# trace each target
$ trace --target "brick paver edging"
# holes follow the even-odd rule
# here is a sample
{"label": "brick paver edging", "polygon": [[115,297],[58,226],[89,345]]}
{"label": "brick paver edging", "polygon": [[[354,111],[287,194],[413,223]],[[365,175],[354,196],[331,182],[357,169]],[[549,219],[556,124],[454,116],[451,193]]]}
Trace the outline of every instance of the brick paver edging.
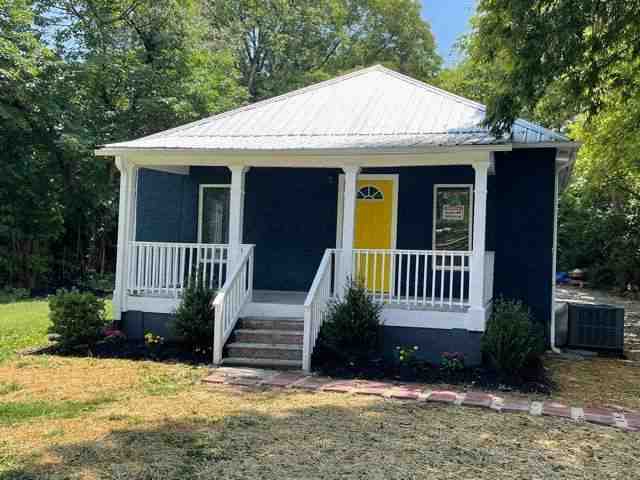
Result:
{"label": "brick paver edging", "polygon": [[234,368],[224,367],[215,369],[202,382],[209,384],[222,384],[248,387],[279,388],[370,395],[391,399],[425,402],[437,402],[447,404],[484,408],[499,412],[518,412],[536,416],[562,417],[578,422],[583,421],[612,427],[634,432],[640,431],[640,413],[632,413],[600,407],[573,407],[550,401],[531,401],[524,399],[511,399],[481,392],[460,392],[445,390],[433,390],[411,383],[384,382],[361,380],[336,380],[326,377],[305,374],[297,371],[281,371],[247,368]]}

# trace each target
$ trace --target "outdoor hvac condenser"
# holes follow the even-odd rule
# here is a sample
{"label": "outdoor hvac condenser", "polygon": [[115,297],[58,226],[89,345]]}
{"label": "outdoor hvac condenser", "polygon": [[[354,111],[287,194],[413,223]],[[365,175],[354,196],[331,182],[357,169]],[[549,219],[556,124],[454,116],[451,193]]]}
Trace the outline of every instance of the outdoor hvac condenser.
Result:
{"label": "outdoor hvac condenser", "polygon": [[607,305],[594,305],[570,303],[569,308],[569,346],[576,348],[606,350],[622,354],[624,347],[624,308]]}

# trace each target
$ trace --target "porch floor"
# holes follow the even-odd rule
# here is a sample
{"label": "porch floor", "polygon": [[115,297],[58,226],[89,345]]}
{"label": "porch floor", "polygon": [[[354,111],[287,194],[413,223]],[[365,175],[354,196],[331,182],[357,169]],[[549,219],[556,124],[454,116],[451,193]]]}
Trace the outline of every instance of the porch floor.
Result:
{"label": "porch floor", "polygon": [[295,291],[262,290],[254,290],[253,295],[252,302],[257,303],[265,303],[291,305],[304,305],[307,294],[307,292]]}

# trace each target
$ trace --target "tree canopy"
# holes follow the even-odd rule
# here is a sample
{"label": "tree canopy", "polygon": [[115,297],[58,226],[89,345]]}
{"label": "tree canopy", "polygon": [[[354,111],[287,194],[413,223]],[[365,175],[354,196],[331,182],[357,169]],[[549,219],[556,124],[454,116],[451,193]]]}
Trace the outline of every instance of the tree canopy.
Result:
{"label": "tree canopy", "polygon": [[359,67],[381,62],[423,79],[433,78],[441,63],[429,25],[420,18],[420,4],[412,0],[266,0],[0,0],[0,287],[7,284],[35,289],[83,281],[94,273],[112,272],[114,267],[118,189],[117,175],[112,162],[93,157],[95,146],[146,135],[337,75]]}

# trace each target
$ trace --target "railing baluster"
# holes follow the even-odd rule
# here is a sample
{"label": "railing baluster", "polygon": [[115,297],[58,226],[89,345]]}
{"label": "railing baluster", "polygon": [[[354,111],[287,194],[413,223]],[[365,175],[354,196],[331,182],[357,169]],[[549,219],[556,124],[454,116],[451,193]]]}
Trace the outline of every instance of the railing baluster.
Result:
{"label": "railing baluster", "polygon": [[451,307],[453,303],[453,288],[454,266],[454,256],[453,254],[454,253],[450,254],[450,268],[449,289],[449,306]]}
{"label": "railing baluster", "polygon": [[407,264],[406,273],[405,294],[405,300],[407,304],[409,303],[410,287],[410,275],[411,257],[410,253],[406,253]]}
{"label": "railing baluster", "polygon": [[416,304],[417,306],[418,300],[418,280],[419,260],[418,253],[415,253],[415,264],[414,285],[414,304]]}
{"label": "railing baluster", "polygon": [[461,260],[461,272],[460,279],[461,277],[460,284],[460,300],[459,302],[461,307],[463,306],[464,302],[465,275],[466,257],[463,253]]}
{"label": "railing baluster", "polygon": [[444,303],[444,295],[445,267],[446,269],[445,260],[445,256],[446,255],[442,254],[440,255],[441,259],[440,284],[440,306],[442,307]]}
{"label": "railing baluster", "polygon": [[423,291],[422,300],[422,305],[426,305],[427,301],[426,299],[427,297],[427,284],[428,262],[428,253],[426,252],[424,253],[423,254],[423,286],[422,293]]}

